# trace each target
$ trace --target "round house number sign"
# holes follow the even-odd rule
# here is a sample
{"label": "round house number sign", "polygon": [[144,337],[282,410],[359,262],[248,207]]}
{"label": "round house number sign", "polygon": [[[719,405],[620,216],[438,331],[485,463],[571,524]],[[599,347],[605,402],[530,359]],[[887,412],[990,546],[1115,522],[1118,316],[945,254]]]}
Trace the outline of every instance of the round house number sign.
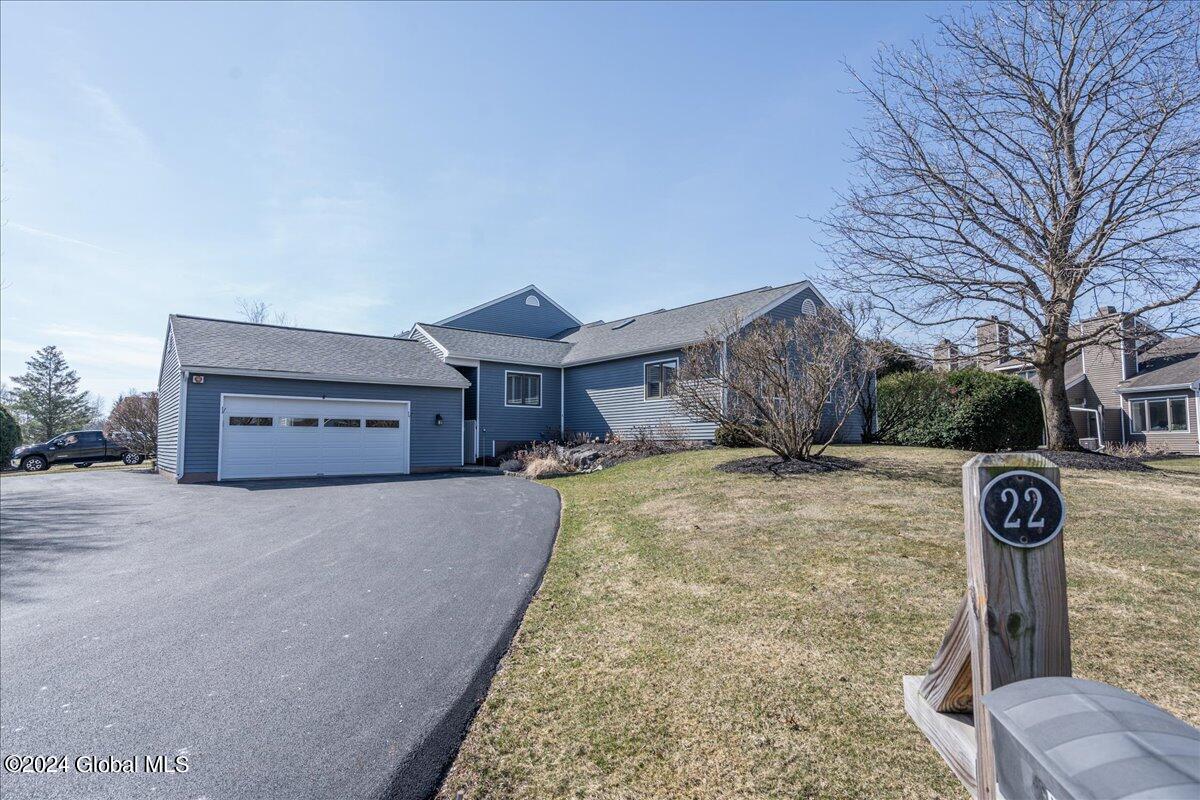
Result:
{"label": "round house number sign", "polygon": [[1065,521],[1065,504],[1062,494],[1056,485],[1040,474],[1025,470],[1013,470],[1001,474],[991,480],[981,492],[980,505],[981,517],[986,528],[997,539],[1013,546],[1027,548],[1037,547],[1051,541],[1060,533]]}

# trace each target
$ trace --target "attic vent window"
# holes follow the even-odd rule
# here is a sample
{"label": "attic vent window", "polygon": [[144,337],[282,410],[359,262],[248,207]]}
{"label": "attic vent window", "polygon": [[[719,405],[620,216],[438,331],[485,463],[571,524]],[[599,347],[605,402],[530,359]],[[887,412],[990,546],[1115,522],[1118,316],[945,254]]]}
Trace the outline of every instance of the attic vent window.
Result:
{"label": "attic vent window", "polygon": [[816,305],[812,299],[805,299],[802,304],[801,310],[804,315],[812,315],[816,313]]}
{"label": "attic vent window", "polygon": [[529,306],[540,307],[540,302],[539,298],[535,295],[531,295],[527,296],[525,300],[525,304]]}

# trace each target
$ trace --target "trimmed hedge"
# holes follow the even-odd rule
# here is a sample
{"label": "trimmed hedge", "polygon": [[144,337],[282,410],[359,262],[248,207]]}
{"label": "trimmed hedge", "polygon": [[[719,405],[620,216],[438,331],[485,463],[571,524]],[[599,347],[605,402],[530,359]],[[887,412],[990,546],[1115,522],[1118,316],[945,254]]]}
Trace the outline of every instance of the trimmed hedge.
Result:
{"label": "trimmed hedge", "polygon": [[878,382],[879,419],[893,422],[882,434],[883,441],[895,444],[981,451],[1036,449],[1042,441],[1043,421],[1039,392],[1030,382],[1014,376],[970,368],[948,372],[907,372],[888,376]]}
{"label": "trimmed hedge", "polygon": [[721,425],[717,429],[714,436],[714,443],[718,446],[733,448],[745,448],[760,447],[760,444],[749,439],[738,429],[731,428],[725,425]]}

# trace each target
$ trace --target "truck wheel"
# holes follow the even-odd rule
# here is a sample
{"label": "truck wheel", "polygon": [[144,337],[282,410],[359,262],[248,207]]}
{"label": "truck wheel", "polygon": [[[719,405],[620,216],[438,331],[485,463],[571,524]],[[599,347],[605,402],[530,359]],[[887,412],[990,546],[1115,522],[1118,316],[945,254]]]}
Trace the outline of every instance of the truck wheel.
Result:
{"label": "truck wheel", "polygon": [[73,464],[74,467],[79,468],[86,468],[91,466],[95,462],[78,462]]}
{"label": "truck wheel", "polygon": [[30,472],[42,471],[48,469],[48,463],[44,457],[35,455],[24,459],[21,463],[21,469]]}
{"label": "truck wheel", "polygon": [[130,466],[140,464],[145,459],[142,455],[130,452],[128,452],[123,455],[122,459],[123,463]]}

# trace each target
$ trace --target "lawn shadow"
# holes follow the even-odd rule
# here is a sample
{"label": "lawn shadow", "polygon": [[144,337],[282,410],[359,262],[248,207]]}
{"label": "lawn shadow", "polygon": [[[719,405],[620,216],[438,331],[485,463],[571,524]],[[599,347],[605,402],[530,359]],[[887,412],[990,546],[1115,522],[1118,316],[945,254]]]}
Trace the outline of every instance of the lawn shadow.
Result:
{"label": "lawn shadow", "polygon": [[8,492],[0,503],[0,599],[9,602],[29,602],[37,599],[43,574],[64,564],[70,557],[102,550],[117,545],[117,538],[102,531],[111,530],[103,523],[120,513],[114,506],[89,498],[84,502],[77,494],[59,495],[39,492],[25,494]]}

